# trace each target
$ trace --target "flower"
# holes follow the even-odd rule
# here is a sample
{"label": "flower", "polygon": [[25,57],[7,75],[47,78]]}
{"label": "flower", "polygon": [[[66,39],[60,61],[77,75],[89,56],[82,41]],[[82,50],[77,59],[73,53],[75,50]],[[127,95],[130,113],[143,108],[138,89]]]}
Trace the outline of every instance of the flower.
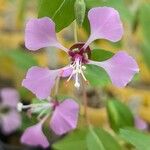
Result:
{"label": "flower", "polygon": [[0,92],[1,101],[0,108],[0,123],[2,131],[5,134],[9,134],[16,130],[16,129],[20,127],[21,123],[21,117],[19,113],[18,113],[16,108],[17,106],[17,104],[19,100],[19,95],[17,91],[15,89],[11,88],[3,88]]}
{"label": "flower", "polygon": [[80,79],[79,81],[80,75],[86,82],[87,80],[85,76],[84,77],[84,72],[86,68],[85,65],[88,64],[96,65],[103,68],[108,74],[113,84],[118,87],[123,87],[127,85],[131,80],[135,74],[139,72],[138,66],[135,60],[124,51],[120,51],[116,53],[113,57],[107,60],[100,62],[93,61],[89,59],[88,55],[91,51],[89,45],[92,42],[97,39],[104,39],[108,40],[112,42],[116,42],[120,40],[123,34],[123,27],[120,19],[119,14],[116,10],[110,7],[98,7],[96,8],[92,8],[88,13],[88,17],[90,24],[91,29],[91,33],[86,43],[77,43],[69,49],[66,48],[59,43],[56,37],[55,28],[55,24],[50,18],[46,17],[39,19],[32,19],[27,23],[25,33],[25,44],[26,48],[30,50],[35,51],[41,48],[48,47],[55,47],[61,49],[67,53],[71,60],[71,64],[63,68],[56,70],[50,70],[47,68],[43,68],[35,66],[29,69],[27,73],[26,78],[23,80],[22,85],[34,93],[39,99],[43,99],[47,98],[50,94],[51,90],[55,84],[55,79],[58,77],[69,77],[67,83],[73,76],[75,79],[75,87],[80,88]]}
{"label": "flower", "polygon": [[[76,128],[77,124],[79,108],[79,106],[74,100],[70,99],[65,99],[64,101],[60,103],[57,101],[47,101],[41,104],[34,104],[27,106],[22,105],[22,109],[30,108],[30,111],[33,112],[39,109],[42,114],[43,110],[46,111],[49,109],[51,109],[53,110],[52,115],[50,122],[50,127],[54,132],[55,134],[60,135],[67,133]],[[49,114],[48,114],[38,123],[37,124],[26,129],[21,138],[21,141],[22,143],[34,146],[41,146],[45,148],[49,146],[49,143],[47,139],[42,130],[42,126],[49,116]],[[40,114],[39,116],[41,116]]]}

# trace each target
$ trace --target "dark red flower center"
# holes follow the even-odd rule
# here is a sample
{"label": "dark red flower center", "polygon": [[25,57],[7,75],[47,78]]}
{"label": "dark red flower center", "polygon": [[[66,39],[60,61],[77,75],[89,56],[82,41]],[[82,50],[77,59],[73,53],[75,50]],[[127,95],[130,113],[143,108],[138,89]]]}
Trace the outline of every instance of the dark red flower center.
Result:
{"label": "dark red flower center", "polygon": [[83,47],[85,43],[77,43],[75,44],[70,48],[68,53],[71,58],[71,61],[74,62],[77,57],[80,58],[80,61],[85,64],[88,63],[88,59],[90,58],[91,54],[91,50],[89,46],[85,49],[83,49]]}

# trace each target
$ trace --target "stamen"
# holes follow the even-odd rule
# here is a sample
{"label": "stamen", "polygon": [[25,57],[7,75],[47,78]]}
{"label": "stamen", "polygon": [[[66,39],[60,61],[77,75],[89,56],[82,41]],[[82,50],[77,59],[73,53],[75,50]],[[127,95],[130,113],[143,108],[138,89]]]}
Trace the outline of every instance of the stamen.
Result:
{"label": "stamen", "polygon": [[81,67],[83,68],[81,69],[86,70],[86,67],[84,66]]}
{"label": "stamen", "polygon": [[79,57],[77,58],[76,58],[74,62],[72,62],[74,63],[69,66],[72,67],[73,70],[67,81],[68,82],[69,82],[71,78],[75,75],[75,82],[74,86],[77,88],[81,87],[80,86],[79,76],[81,73],[81,75],[86,82],[87,80],[84,74],[84,70],[87,68],[84,66],[82,66],[82,62]]}
{"label": "stamen", "polygon": [[81,74],[84,80],[87,81],[87,80],[82,70],[81,73]]}

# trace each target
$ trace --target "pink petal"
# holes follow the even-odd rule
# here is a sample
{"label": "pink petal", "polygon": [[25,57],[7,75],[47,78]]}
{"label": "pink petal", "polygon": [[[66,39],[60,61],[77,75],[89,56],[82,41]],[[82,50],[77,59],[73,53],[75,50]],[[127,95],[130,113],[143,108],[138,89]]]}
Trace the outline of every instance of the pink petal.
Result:
{"label": "pink petal", "polygon": [[139,72],[139,69],[137,64],[135,60],[124,51],[120,51],[117,53],[111,58],[105,61],[101,62],[90,61],[91,64],[94,64],[99,66],[105,69],[105,70],[108,74],[110,77],[113,84],[118,87],[123,87],[127,85],[132,79],[135,74]]}
{"label": "pink petal", "polygon": [[62,49],[62,50],[67,51],[67,49],[61,45],[58,41],[56,37],[55,28],[55,24],[50,18],[46,17],[39,19],[33,19],[29,20],[26,26],[25,33],[25,45],[27,49],[35,51],[41,48],[47,47],[50,46]]}
{"label": "pink petal", "polygon": [[42,125],[43,124],[39,123],[26,129],[21,138],[21,142],[24,144],[30,145],[33,146],[41,146],[45,148],[47,148],[49,145],[49,143],[47,139],[42,130]]}
{"label": "pink petal", "polygon": [[61,77],[66,77],[70,76],[73,70],[71,67],[68,66],[64,68],[63,67]]}
{"label": "pink petal", "polygon": [[74,100],[70,99],[66,99],[66,100],[62,102],[62,103],[57,106],[52,116],[51,120],[50,125],[52,129],[57,135],[61,135],[70,131],[76,128],[77,124],[79,108],[79,106]]}
{"label": "pink petal", "polygon": [[21,117],[19,113],[13,110],[12,110],[6,114],[2,116],[1,121],[2,130],[4,134],[9,134],[14,131],[16,130],[20,127],[21,123]]}
{"label": "pink petal", "polygon": [[31,67],[28,71],[25,79],[23,80],[22,85],[34,93],[39,99],[43,99],[47,98],[50,94],[53,87],[54,86],[56,77],[60,74],[59,70],[50,70],[46,68],[44,68],[33,66],[35,67]]}
{"label": "pink petal", "polygon": [[113,8],[109,7],[97,7],[92,9],[88,12],[88,16],[90,23],[91,30],[91,34],[89,38],[84,47],[85,48],[93,41],[97,39],[105,39],[109,40],[113,42],[116,42],[120,40],[123,34],[123,28],[118,11]]}
{"label": "pink petal", "polygon": [[4,88],[0,91],[0,95],[2,100],[2,105],[4,105],[10,107],[16,107],[18,102],[19,102],[20,96],[19,98],[19,94],[15,89],[11,88]]}

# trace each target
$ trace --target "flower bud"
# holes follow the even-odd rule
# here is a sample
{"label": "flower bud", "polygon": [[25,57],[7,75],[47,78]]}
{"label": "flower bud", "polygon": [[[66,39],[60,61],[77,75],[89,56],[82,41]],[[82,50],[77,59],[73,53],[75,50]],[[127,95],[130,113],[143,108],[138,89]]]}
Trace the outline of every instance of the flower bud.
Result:
{"label": "flower bud", "polygon": [[74,7],[75,11],[75,15],[77,23],[79,26],[82,26],[83,20],[84,22],[86,7],[86,5],[84,0],[76,0]]}

